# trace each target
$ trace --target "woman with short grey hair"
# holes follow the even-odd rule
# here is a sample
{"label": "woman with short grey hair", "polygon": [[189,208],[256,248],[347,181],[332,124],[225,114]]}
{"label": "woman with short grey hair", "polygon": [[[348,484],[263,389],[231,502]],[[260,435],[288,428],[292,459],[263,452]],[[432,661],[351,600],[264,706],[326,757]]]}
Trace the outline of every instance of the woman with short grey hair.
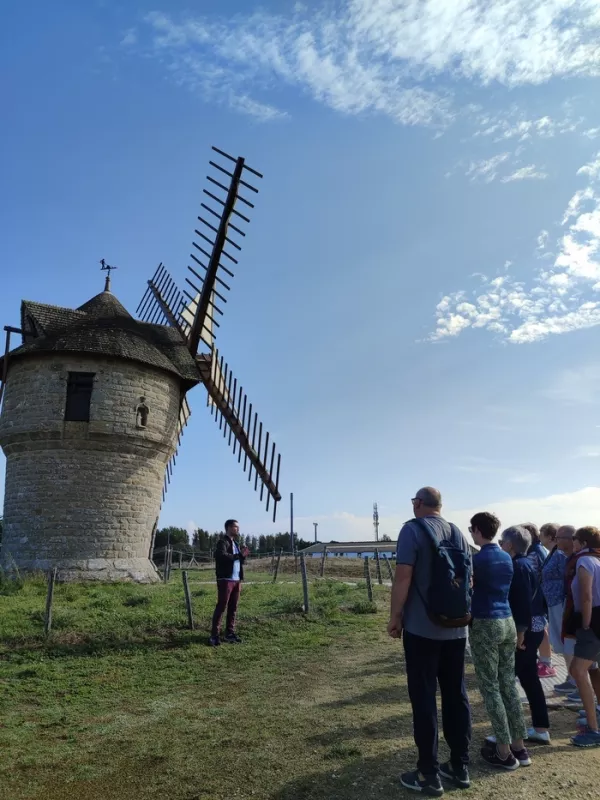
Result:
{"label": "woman with short grey hair", "polygon": [[515,663],[515,671],[529,702],[532,718],[532,727],[527,730],[527,738],[529,742],[550,743],[549,726],[549,719],[545,696],[537,671],[537,652],[544,635],[545,622],[544,609],[544,600],[536,570],[527,555],[531,545],[531,534],[522,526],[513,526],[503,532],[500,543],[503,550],[511,556],[514,570],[509,596],[509,601],[516,627],[518,639]]}

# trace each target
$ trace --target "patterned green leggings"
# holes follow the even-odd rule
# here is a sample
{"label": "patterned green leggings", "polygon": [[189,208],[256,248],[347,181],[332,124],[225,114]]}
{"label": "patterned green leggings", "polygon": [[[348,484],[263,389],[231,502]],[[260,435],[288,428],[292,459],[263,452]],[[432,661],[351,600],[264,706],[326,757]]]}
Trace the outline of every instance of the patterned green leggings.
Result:
{"label": "patterned green leggings", "polygon": [[470,630],[470,639],[471,651],[479,687],[494,734],[498,743],[507,745],[511,742],[525,737],[527,730],[515,678],[515,655],[517,636],[513,617],[505,619],[475,619]]}

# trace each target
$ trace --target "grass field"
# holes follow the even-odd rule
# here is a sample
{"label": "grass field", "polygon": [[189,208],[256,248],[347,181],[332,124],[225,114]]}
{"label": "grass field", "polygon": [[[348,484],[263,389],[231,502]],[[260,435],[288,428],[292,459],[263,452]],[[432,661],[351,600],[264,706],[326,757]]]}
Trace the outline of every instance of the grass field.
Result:
{"label": "grass field", "polygon": [[[206,646],[206,629],[214,601],[214,587],[201,583],[206,576],[191,576],[197,631],[187,631],[181,583],[177,572],[168,586],[57,586],[55,601],[55,630],[46,643],[41,633],[45,595],[44,581],[31,581],[15,594],[0,594],[0,797],[12,800],[147,800],[224,800],[228,798],[264,798],[268,800],[366,800],[407,796],[396,780],[402,770],[413,766],[412,728],[400,648],[385,635],[389,589],[375,586],[377,614],[365,602],[365,587],[327,581],[310,585],[313,610],[307,618],[300,613],[301,585],[258,583],[243,588],[239,628],[245,644],[211,649]],[[475,716],[474,787],[465,795],[480,798],[597,798],[600,781],[600,752],[575,750],[567,744],[575,716],[566,711],[551,712],[555,746],[536,748],[534,766],[509,775],[491,773],[477,761],[477,745],[488,730],[475,686],[470,682]]]}

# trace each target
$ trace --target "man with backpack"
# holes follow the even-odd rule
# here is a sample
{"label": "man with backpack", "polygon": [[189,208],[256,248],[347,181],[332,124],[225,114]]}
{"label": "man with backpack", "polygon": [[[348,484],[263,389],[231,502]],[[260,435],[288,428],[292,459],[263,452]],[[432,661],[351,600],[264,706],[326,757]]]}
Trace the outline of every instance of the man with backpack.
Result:
{"label": "man with backpack", "polygon": [[[471,713],[464,680],[465,654],[472,587],[472,564],[468,542],[457,527],[441,517],[441,493],[432,487],[419,489],[412,501],[414,518],[403,526],[398,537],[395,580],[392,590],[391,612],[388,633],[394,639],[403,635],[408,688],[413,713],[414,737],[418,752],[417,770],[401,775],[402,786],[429,796],[441,796],[444,790],[439,776],[445,777],[459,788],[468,788],[470,784],[468,769],[471,732]],[[438,725],[436,697],[438,683],[441,695],[443,732],[451,755],[449,762],[440,765],[438,759]]]}

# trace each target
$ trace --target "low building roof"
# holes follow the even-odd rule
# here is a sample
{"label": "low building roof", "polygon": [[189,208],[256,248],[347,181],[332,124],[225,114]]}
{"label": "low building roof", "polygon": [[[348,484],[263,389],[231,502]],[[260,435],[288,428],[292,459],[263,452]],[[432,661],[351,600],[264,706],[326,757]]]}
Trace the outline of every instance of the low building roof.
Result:
{"label": "low building roof", "polygon": [[323,553],[324,549],[329,553],[371,553],[377,550],[381,553],[395,553],[397,544],[395,541],[388,542],[386,541],[362,541],[358,542],[322,543],[317,543],[300,551],[304,554]]}

